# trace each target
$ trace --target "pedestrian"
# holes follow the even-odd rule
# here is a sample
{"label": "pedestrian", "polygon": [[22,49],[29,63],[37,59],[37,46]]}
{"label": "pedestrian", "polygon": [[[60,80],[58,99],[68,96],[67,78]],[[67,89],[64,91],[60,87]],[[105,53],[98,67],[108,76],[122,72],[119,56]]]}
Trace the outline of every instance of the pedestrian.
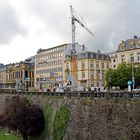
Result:
{"label": "pedestrian", "polygon": [[100,92],[100,87],[98,87],[98,92]]}
{"label": "pedestrian", "polygon": [[97,88],[95,86],[94,91],[95,92],[97,92]]}

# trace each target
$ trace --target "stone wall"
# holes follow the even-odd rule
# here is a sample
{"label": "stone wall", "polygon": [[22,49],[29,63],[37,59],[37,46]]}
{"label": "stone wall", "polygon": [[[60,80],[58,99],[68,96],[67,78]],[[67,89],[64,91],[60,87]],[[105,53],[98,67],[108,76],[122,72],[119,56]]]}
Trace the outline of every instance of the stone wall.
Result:
{"label": "stone wall", "polygon": [[[68,122],[64,137],[63,139],[66,140],[139,140],[140,138],[140,100],[138,99],[107,99],[99,98],[101,99],[81,98],[54,97],[38,96],[28,96],[32,101],[42,106],[42,107],[47,104],[51,106],[53,110],[52,117],[52,122],[53,120],[56,112],[62,105],[66,104],[69,106],[70,110],[70,118]],[[7,98],[11,98],[11,96],[6,95],[0,95],[0,112],[2,111],[5,105],[5,100],[7,100]],[[52,133],[45,139],[49,140],[53,140],[53,138]]]}

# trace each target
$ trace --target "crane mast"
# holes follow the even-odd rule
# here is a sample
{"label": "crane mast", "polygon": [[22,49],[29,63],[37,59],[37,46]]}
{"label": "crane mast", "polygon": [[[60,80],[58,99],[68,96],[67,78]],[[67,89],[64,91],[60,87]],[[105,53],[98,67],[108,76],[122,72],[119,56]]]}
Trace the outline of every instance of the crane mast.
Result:
{"label": "crane mast", "polygon": [[86,27],[82,21],[81,22],[79,18],[78,17],[78,16],[76,12],[72,7],[72,5],[70,5],[71,17],[72,32],[72,43],[71,58],[71,74],[73,77],[75,87],[76,85],[77,87],[76,83],[77,79],[77,54],[76,49],[75,34],[75,28],[76,30],[75,22],[76,22],[82,26],[84,28],[93,36],[95,35]]}
{"label": "crane mast", "polygon": [[75,23],[75,19],[73,9],[71,5],[70,6],[71,14],[71,18],[72,32],[72,54],[75,53],[76,53],[75,44],[75,27],[76,29]]}
{"label": "crane mast", "polygon": [[81,26],[87,30],[87,32],[88,32],[93,36],[95,35],[86,27],[82,21],[80,21],[80,18],[79,20],[77,13],[76,15],[76,11],[72,8],[72,5],[70,5],[71,17],[72,33],[72,49],[73,53],[76,53],[75,40],[75,32],[76,26],[75,25],[75,21],[81,25]]}

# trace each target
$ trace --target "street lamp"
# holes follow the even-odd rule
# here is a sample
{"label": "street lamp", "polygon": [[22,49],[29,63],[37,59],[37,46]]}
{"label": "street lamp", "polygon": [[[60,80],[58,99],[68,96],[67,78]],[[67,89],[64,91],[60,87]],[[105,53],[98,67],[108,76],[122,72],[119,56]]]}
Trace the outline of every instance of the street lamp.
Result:
{"label": "street lamp", "polygon": [[111,92],[111,85],[112,79],[111,78],[111,74],[109,74],[109,84],[110,88],[109,86],[110,90]]}
{"label": "street lamp", "polygon": [[132,62],[132,86],[134,90],[135,86],[135,82],[134,71],[134,67]]}

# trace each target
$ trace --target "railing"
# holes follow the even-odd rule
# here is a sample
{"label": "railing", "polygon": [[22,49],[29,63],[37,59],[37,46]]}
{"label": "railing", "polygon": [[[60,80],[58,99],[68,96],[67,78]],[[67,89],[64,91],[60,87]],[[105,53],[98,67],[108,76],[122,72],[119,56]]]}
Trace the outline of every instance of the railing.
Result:
{"label": "railing", "polygon": [[120,91],[112,92],[94,92],[90,91],[86,92],[34,92],[20,91],[18,92],[10,90],[4,90],[6,91],[0,90],[0,94],[5,94],[20,95],[38,95],[53,96],[58,96],[73,97],[80,97],[80,98],[84,97],[99,98],[140,98],[140,91],[138,92],[127,92],[123,91],[125,92]]}

